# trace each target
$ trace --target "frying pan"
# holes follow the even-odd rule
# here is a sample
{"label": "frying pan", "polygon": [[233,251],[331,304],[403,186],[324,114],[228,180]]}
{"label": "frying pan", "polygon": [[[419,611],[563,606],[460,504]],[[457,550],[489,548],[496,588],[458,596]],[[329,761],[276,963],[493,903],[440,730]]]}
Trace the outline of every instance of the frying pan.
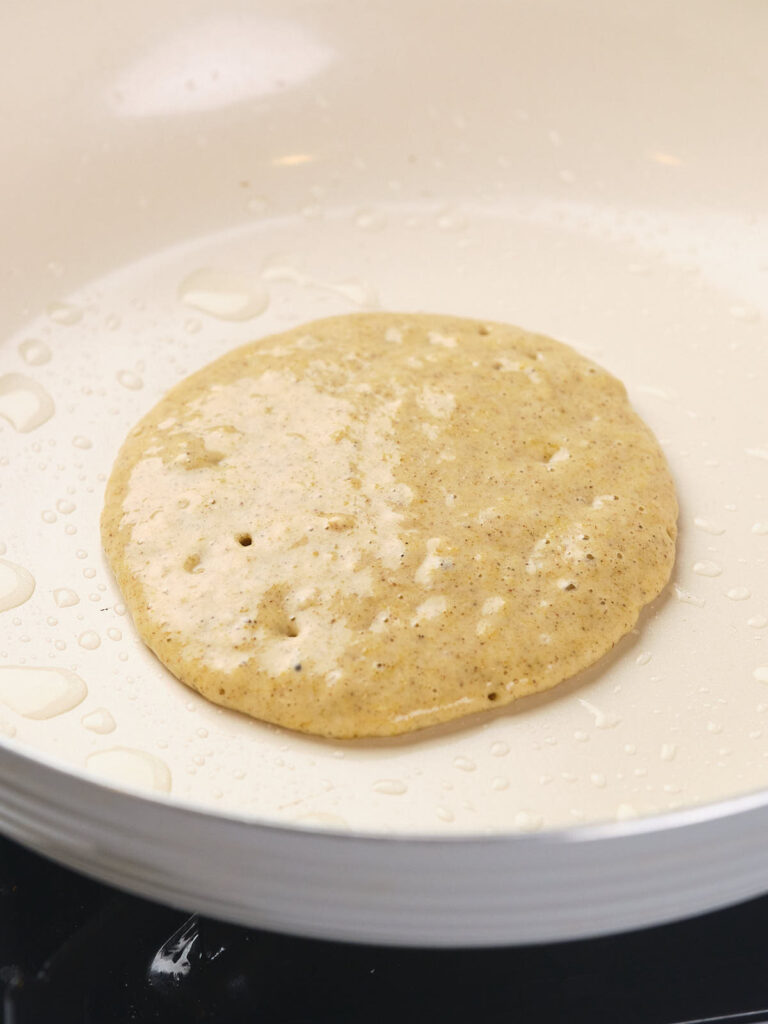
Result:
{"label": "frying pan", "polygon": [[[466,3],[150,2],[102,6],[37,2],[5,9],[0,44],[2,135],[0,358],[0,826],[7,834],[75,868],[136,892],[243,923],[316,936],[400,944],[471,945],[557,940],[661,922],[747,898],[768,889],[764,839],[768,816],[768,338],[768,264],[766,108],[768,8],[756,2],[607,3],[600,0]],[[370,308],[440,312],[510,321],[569,342],[619,376],[666,451],[682,504],[677,564],[671,584],[608,658],[556,690],[484,716],[391,740],[336,742],[301,736],[214,707],[170,677],[140,643],[100,552],[98,521],[106,476],[125,432],[172,383],[230,347],[316,317]]]}

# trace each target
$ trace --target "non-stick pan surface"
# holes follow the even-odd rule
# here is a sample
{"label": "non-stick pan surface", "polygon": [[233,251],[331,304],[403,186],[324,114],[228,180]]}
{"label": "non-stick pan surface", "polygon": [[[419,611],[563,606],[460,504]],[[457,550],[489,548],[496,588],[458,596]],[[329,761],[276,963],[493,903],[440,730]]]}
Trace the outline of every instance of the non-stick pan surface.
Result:
{"label": "non-stick pan surface", "polygon": [[[52,856],[119,885],[235,920],[303,933],[375,941],[453,945],[551,940],[660,921],[751,896],[768,888],[763,846],[768,759],[768,258],[765,40],[768,12],[761,3],[599,3],[169,3],[94,10],[85,4],[32,3],[6,12],[0,40],[1,95],[0,378],[0,824],[5,831]],[[98,521],[106,478],[124,433],[175,381],[230,347],[322,315],[373,308],[432,311],[505,320],[566,340],[617,374],[664,446],[681,498],[680,538],[674,580],[625,640],[600,665],[556,690],[494,714],[388,741],[329,742],[287,732],[214,708],[170,677],[140,643],[100,551]]]}

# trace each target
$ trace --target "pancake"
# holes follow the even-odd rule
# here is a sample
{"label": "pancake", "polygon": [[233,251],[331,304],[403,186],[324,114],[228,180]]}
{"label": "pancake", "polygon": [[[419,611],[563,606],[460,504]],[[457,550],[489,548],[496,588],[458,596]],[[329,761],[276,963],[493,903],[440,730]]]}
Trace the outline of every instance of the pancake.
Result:
{"label": "pancake", "polygon": [[295,730],[339,738],[395,735],[506,704],[549,688],[593,664],[635,625],[640,611],[667,583],[674,560],[677,506],[673,482],[656,438],[631,408],[622,383],[563,343],[504,324],[434,315],[375,313],[328,318],[234,349],[175,386],[130,433],[118,455],[106,492],[101,531],[106,553],[142,639],[177,678],[216,703]]}

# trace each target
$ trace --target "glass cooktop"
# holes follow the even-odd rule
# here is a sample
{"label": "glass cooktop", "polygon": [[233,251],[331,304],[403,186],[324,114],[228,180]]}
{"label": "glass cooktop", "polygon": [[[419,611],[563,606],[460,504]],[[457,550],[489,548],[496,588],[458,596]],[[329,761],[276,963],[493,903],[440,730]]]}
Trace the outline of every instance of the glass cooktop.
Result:
{"label": "glass cooktop", "polygon": [[0,987],[3,1024],[190,1024],[197,1021],[207,1024],[376,1024],[380,1022],[457,1022],[478,1024],[556,1024],[587,1021],[611,1024],[676,1024],[695,1021],[768,1024],[768,897],[689,921],[623,935],[542,946],[463,950],[394,949],[308,940],[238,927],[154,904],[98,884],[40,858],[5,839],[0,839]]}

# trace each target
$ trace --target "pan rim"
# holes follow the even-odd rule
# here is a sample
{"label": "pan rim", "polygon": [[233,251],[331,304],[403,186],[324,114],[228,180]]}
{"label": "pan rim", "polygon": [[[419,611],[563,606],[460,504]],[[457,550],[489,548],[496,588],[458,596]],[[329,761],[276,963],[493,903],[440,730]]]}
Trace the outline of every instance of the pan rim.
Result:
{"label": "pan rim", "polygon": [[[450,836],[443,833],[378,831],[315,825],[299,821],[281,822],[218,808],[185,798],[181,799],[160,792],[151,794],[134,789],[109,784],[83,769],[58,762],[57,758],[42,752],[29,753],[15,748],[12,742],[0,735],[0,762],[17,760],[43,769],[57,778],[62,777],[95,793],[110,794],[137,806],[163,807],[169,813],[189,816],[197,820],[215,820],[227,825],[267,830],[271,834],[289,837],[308,835],[349,842],[374,841],[395,845],[465,846],[512,843],[522,846],[554,847],[629,839],[634,836],[647,836],[738,817],[768,807],[768,786],[727,798],[620,821],[606,821],[530,831],[461,832]],[[7,788],[7,775],[0,784],[0,790]]]}

